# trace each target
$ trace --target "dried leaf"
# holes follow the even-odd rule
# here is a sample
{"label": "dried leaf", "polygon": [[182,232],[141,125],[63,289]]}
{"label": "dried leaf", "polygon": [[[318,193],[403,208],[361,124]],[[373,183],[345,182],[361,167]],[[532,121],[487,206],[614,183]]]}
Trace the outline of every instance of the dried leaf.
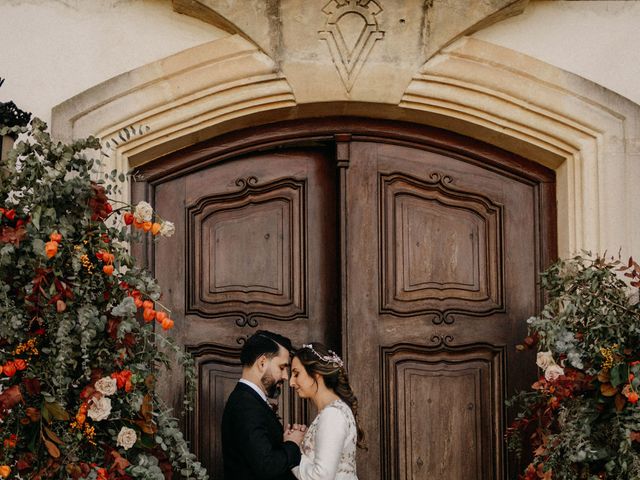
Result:
{"label": "dried leaf", "polygon": [[623,395],[619,394],[617,394],[615,400],[615,408],[617,412],[621,412],[624,408],[626,403],[626,399]]}
{"label": "dried leaf", "polygon": [[46,448],[50,456],[56,459],[60,457],[60,451],[56,445],[54,443],[42,436]]}
{"label": "dried leaf", "polygon": [[51,440],[60,445],[64,445],[64,442],[50,429],[45,426],[44,425],[44,430],[47,435]]}
{"label": "dried leaf", "polygon": [[46,402],[45,407],[48,411],[50,415],[54,418],[58,420],[62,420],[67,421],[70,417],[68,413],[62,406],[57,403],[53,402]]}

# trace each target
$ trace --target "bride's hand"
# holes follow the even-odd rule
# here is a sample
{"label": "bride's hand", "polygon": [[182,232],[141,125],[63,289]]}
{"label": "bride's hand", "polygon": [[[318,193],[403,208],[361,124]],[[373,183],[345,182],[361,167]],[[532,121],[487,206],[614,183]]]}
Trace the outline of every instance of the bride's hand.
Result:
{"label": "bride's hand", "polygon": [[303,424],[295,424],[290,428],[293,430],[298,430],[304,433],[307,429],[307,426]]}
{"label": "bride's hand", "polygon": [[283,437],[285,442],[290,441],[296,443],[299,447],[301,443],[304,436],[304,432],[298,429],[288,428],[284,433]]}

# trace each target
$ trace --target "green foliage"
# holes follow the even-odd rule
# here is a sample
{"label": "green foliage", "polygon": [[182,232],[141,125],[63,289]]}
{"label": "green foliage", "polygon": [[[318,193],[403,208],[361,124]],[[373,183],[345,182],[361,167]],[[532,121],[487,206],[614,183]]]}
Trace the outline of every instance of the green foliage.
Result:
{"label": "green foliage", "polygon": [[[147,271],[138,267],[127,249],[134,235],[123,221],[122,213],[133,216],[132,206],[123,204],[115,209],[109,197],[118,194],[124,177],[119,172],[101,173],[100,142],[93,137],[68,144],[52,141],[42,121],[34,119],[27,128],[0,126],[0,134],[22,134],[0,170],[0,376],[0,467],[10,467],[10,478],[96,478],[100,479],[163,478],[172,472],[185,478],[206,479],[206,472],[197,462],[167,409],[154,389],[160,370],[172,364],[184,365],[187,388],[185,407],[190,407],[196,379],[193,359],[158,330],[174,325],[166,312],[154,322],[156,311],[161,311],[160,288]],[[154,220],[160,231],[172,231],[172,225],[147,211],[139,223]],[[149,322],[141,320],[143,308],[153,312]]]}
{"label": "green foliage", "polygon": [[521,477],[529,480],[541,478],[556,479],[640,479],[640,410],[637,393],[640,386],[640,305],[638,299],[640,268],[631,258],[626,265],[599,257],[593,258],[588,254],[554,264],[542,276],[542,285],[548,294],[548,302],[539,315],[528,320],[530,333],[521,349],[538,345],[537,363],[544,374],[532,385],[532,391],[519,393],[507,404],[518,409],[517,417],[507,432],[508,447],[521,454],[525,439],[533,460]]}

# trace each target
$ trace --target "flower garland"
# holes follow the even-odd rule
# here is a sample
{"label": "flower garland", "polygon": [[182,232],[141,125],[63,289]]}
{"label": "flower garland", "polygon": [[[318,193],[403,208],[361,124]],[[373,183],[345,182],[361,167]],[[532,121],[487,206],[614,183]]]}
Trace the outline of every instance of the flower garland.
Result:
{"label": "flower garland", "polygon": [[[204,479],[208,476],[191,452],[155,389],[160,367],[170,364],[170,353],[178,356],[176,363],[184,366],[190,395],[196,378],[193,362],[171,339],[159,333],[174,328],[170,310],[160,303],[160,290],[155,280],[130,257],[127,246],[141,235],[170,236],[176,231],[172,223],[159,217],[147,202],[115,208],[109,197],[118,193],[124,175],[98,173],[100,162],[87,154],[100,149],[100,143],[92,138],[69,144],[52,142],[44,123],[35,118],[27,127],[0,127],[0,134],[21,135],[0,171],[0,479],[88,478],[92,480],[165,479],[177,472],[185,478]],[[189,394],[184,405],[189,406]]]}
{"label": "flower garland", "polygon": [[519,478],[528,480],[547,479],[571,480],[576,479],[640,479],[640,407],[638,403],[640,387],[640,307],[637,290],[640,285],[640,266],[632,259],[625,265],[615,260],[577,256],[572,259],[558,262],[542,275],[542,285],[548,293],[549,300],[540,315],[529,319],[529,335],[519,350],[537,349],[536,363],[542,373],[530,390],[518,394],[507,404],[516,408],[517,414],[506,435],[510,449],[526,456],[530,461]]}

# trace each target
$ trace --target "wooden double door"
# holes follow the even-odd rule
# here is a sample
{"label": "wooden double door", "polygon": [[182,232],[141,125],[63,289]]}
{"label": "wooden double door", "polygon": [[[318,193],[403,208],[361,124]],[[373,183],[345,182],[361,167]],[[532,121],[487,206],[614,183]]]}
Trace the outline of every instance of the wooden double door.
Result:
{"label": "wooden double door", "polygon": [[[215,480],[223,479],[220,439],[220,421],[224,405],[239,376],[239,351],[246,337],[258,329],[273,330],[291,338],[295,345],[314,340],[327,343],[344,357],[357,398],[368,449],[358,452],[358,471],[360,479],[500,479],[510,477],[502,436],[508,416],[503,402],[514,390],[527,387],[534,364],[521,361],[514,347],[526,333],[526,320],[539,306],[538,273],[553,255],[553,177],[550,172],[486,146],[437,131],[406,127],[338,121],[322,125],[274,127],[257,134],[237,135],[174,155],[140,172],[143,180],[134,186],[134,198],[151,200],[160,214],[176,224],[176,236],[152,244],[143,252],[163,289],[163,302],[172,308],[176,326],[171,334],[197,359],[198,387],[195,410],[184,426],[198,456]],[[314,412],[285,388],[279,411],[285,422],[311,422]],[[184,389],[179,368],[163,384],[163,394],[178,407]]]}

